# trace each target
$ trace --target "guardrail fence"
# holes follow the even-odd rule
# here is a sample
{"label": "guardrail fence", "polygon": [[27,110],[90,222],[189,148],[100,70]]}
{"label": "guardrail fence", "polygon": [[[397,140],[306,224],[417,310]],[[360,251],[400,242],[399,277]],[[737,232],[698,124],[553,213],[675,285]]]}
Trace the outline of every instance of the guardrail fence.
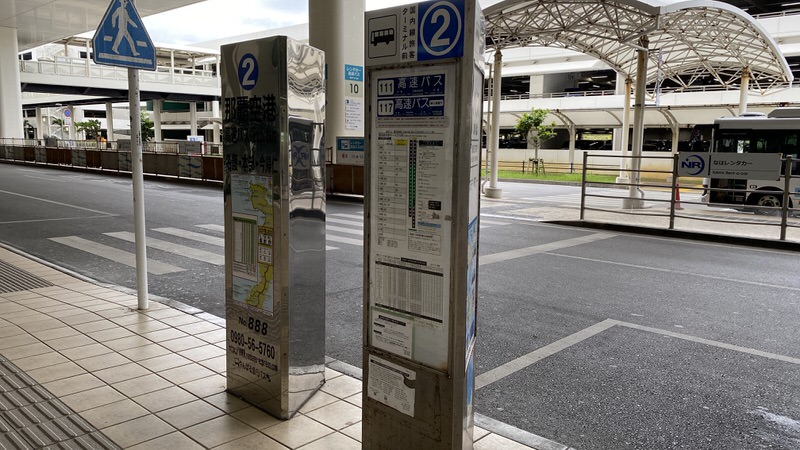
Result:
{"label": "guardrail fence", "polygon": [[[49,140],[13,139],[5,138],[0,140],[0,160],[46,165],[68,166],[101,171],[122,172],[131,172],[130,141],[101,142],[97,141],[65,140]],[[222,181],[223,175],[222,144],[209,144],[201,142],[180,141],[178,142],[145,142],[143,146],[143,167],[146,174],[160,175],[194,179]]]}
{"label": "guardrail fence", "polygon": [[[798,179],[797,162],[789,158],[783,159],[784,175],[780,181],[783,186],[780,190],[773,188],[756,188],[750,183],[737,183],[743,187],[726,186],[724,182],[709,186],[707,179],[678,177],[678,155],[627,157],[618,156],[621,165],[615,171],[620,175],[614,182],[588,181],[586,174],[608,172],[608,156],[585,153],[580,170],[582,174],[580,219],[641,225],[672,230],[677,229],[759,238],[800,241],[800,189],[797,185]],[[708,202],[716,192],[741,194],[746,201],[737,204]],[[665,168],[661,169],[638,169],[646,159],[664,161],[646,166]],[[603,161],[597,166],[593,161]],[[638,177],[642,181],[631,182]]]}

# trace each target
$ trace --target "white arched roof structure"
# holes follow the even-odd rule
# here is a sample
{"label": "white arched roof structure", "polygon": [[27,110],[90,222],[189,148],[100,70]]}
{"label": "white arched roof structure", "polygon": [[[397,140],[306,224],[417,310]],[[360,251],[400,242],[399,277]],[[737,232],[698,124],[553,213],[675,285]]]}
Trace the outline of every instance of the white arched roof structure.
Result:
{"label": "white arched roof structure", "polygon": [[653,0],[506,0],[485,8],[487,46],[498,50],[530,46],[555,46],[577,51],[599,59],[624,76],[636,78],[636,52],[641,38],[646,37],[649,41],[648,83],[656,81],[661,54],[661,77],[675,81],[680,88],[690,86],[703,76],[711,76],[722,86],[739,85],[743,70],[748,69],[752,88],[763,91],[791,81],[793,77],[788,65],[774,41],[754,19],[742,10],[722,2],[707,0],[696,0],[673,2]]}

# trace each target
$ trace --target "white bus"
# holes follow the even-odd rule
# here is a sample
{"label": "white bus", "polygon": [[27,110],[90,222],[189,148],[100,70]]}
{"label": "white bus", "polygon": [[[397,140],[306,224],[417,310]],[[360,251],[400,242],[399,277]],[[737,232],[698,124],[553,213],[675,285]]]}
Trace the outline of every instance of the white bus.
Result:
{"label": "white bus", "polygon": [[[750,153],[780,153],[782,158],[792,157],[792,175],[790,179],[790,208],[796,206],[800,200],[800,164],[796,161],[800,155],[800,108],[779,108],[766,115],[757,112],[737,117],[727,117],[715,119],[711,152]],[[711,188],[708,193],[708,201],[710,205],[728,206],[761,214],[777,214],[783,202],[785,167],[782,166],[780,179],[767,180],[749,179],[745,180],[712,178],[708,184]]]}

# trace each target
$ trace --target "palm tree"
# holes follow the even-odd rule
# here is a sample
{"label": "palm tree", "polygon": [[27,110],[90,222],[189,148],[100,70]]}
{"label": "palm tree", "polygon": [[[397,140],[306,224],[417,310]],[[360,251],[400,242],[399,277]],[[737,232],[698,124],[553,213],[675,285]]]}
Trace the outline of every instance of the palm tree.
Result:
{"label": "palm tree", "polygon": [[85,137],[88,141],[88,139],[99,139],[100,135],[101,125],[100,121],[95,119],[91,119],[89,120],[75,123],[76,129],[85,133]]}
{"label": "palm tree", "polygon": [[54,117],[52,118],[51,119],[51,124],[54,125],[59,126],[60,130],[60,135],[61,139],[64,139],[64,128],[65,122],[63,118],[60,118]]}

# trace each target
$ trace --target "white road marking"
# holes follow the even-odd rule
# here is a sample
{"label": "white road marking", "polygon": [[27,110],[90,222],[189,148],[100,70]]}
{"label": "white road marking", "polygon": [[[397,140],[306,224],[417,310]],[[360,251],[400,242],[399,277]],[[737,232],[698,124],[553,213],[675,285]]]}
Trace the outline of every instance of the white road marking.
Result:
{"label": "white road marking", "polygon": [[163,228],[156,228],[152,230],[162,233],[187,239],[210,244],[220,246],[224,246],[224,238],[209,235],[171,227],[167,227]]}
{"label": "white road marking", "polygon": [[502,226],[509,225],[509,223],[507,222],[501,222],[488,219],[481,218],[480,221],[481,225],[488,224],[486,225]]}
{"label": "white road marking", "polygon": [[327,218],[326,216],[326,222],[332,223],[336,223],[348,225],[359,228],[363,228],[363,222],[359,221],[346,220],[328,216]]}
{"label": "white road marking", "polygon": [[[0,225],[5,224],[31,223],[50,222],[68,220],[81,220],[99,218],[107,218],[111,216],[107,215],[98,215],[94,216],[69,217],[42,219],[21,220],[15,221],[6,221],[0,222]],[[117,215],[112,215],[113,216]]]}
{"label": "white road marking", "polygon": [[[481,213],[481,217],[490,217],[503,219],[515,221],[532,222],[537,223],[542,222],[542,219],[538,218],[523,217],[511,215],[502,214]],[[555,226],[554,224],[550,226]]]}
{"label": "white road marking", "polygon": [[352,234],[356,235],[363,236],[363,231],[359,229],[354,229],[341,227],[330,225],[326,225],[326,231],[334,231],[348,234]]}
{"label": "white road marking", "polygon": [[224,232],[224,227],[223,225],[211,224],[198,224],[197,227],[206,229],[214,231]]}
{"label": "white road marking", "polygon": [[327,240],[330,241],[349,244],[359,246],[363,246],[363,240],[336,236],[334,235],[327,235]]}
{"label": "white road marking", "polygon": [[[148,237],[146,241],[148,247],[176,254],[182,256],[201,261],[220,266],[224,266],[224,254],[218,254],[170,242]],[[130,242],[135,242],[135,237],[134,233],[128,232],[110,232],[104,234],[112,237]]]}
{"label": "white road marking", "polygon": [[734,351],[747,354],[790,363],[800,366],[800,358],[796,358],[767,352],[745,347],[725,343],[697,337],[685,334],[625,322],[618,322],[617,325],[648,332],[676,338],[702,344]]}
{"label": "white road marking", "polygon": [[0,193],[4,193],[38,201],[54,204],[61,206],[87,211],[106,216],[115,216],[117,215],[108,212],[91,209],[75,205],[55,201],[27,195],[8,191],[0,190]]}
{"label": "white road marking", "polygon": [[481,256],[480,261],[481,266],[543,253],[561,249],[585,244],[614,237],[617,236],[615,234],[603,233],[594,233],[587,235],[578,237],[539,245]]}
{"label": "white road marking", "polygon": [[[197,227],[210,230],[224,232],[224,226],[213,224],[198,224]],[[361,222],[355,222],[344,220],[339,219],[333,220],[329,217],[325,220],[332,222],[361,226]],[[344,240],[340,242],[361,246],[363,245],[363,241],[359,240],[344,238],[339,238]],[[337,250],[340,248],[338,247],[326,245],[326,250]],[[327,239],[335,241],[329,235]]]}
{"label": "white road marking", "polygon": [[615,326],[620,326],[715,347],[793,364],[800,365],[800,358],[791,357],[698,337],[685,334],[636,324],[610,319],[605,320],[515,359],[477,376],[475,380],[475,388],[479,389],[500,380],[528,367],[545,358],[553,355]]}
{"label": "white road marking", "polygon": [[579,331],[571,335],[554,342],[477,376],[475,380],[475,389],[479,389],[485,386],[500,380],[521,370],[545,358],[561,351],[598,334],[620,323],[619,321],[611,319],[607,319],[603,321]]}
{"label": "white road marking", "polygon": [[[75,236],[67,236],[61,237],[49,238],[53,241],[121,264],[131,267],[136,267],[135,254]],[[184,271],[184,269],[154,260],[148,258],[148,272],[155,275],[161,275],[171,273]]]}
{"label": "white road marking", "polygon": [[682,271],[670,269],[619,262],[594,258],[583,257],[572,255],[566,255],[553,253],[549,255],[561,257],[575,259],[600,263],[653,271],[701,278],[756,286],[800,292],[800,288],[782,285],[765,283],[734,278],[729,278],[686,271]]}
{"label": "white road marking", "polygon": [[346,218],[357,220],[359,223],[363,223],[364,218],[363,214],[353,214],[337,213],[335,214],[331,214],[327,216],[330,217],[332,216]]}

